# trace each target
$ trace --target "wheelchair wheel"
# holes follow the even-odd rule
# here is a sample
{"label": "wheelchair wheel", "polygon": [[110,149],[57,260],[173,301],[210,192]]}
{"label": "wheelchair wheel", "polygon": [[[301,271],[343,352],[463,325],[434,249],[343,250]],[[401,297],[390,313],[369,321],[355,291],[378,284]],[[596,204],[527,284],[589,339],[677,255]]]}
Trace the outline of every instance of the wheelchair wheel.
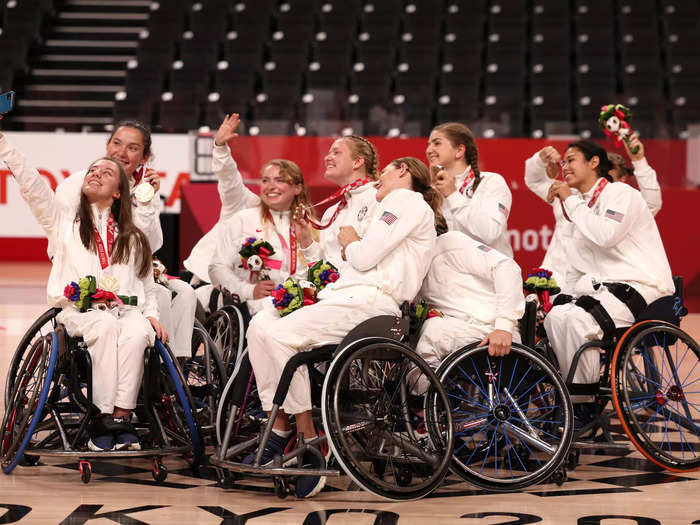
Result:
{"label": "wheelchair wheel", "polygon": [[239,309],[232,305],[228,305],[213,313],[205,322],[205,328],[222,353],[222,359],[228,376],[230,376],[233,368],[244,347],[245,329],[244,319],[242,314]]}
{"label": "wheelchair wheel", "polygon": [[624,334],[616,347],[612,362],[612,392],[615,409],[625,431],[637,449],[652,462],[671,471],[686,472],[700,468],[700,388],[697,384],[700,380],[700,347],[690,336],[674,325],[660,321],[644,321],[633,326]]}
{"label": "wheelchair wheel", "polygon": [[235,404],[238,409],[233,423],[230,446],[248,438],[259,431],[261,422],[267,417],[258,398],[256,383],[248,357],[247,348],[242,354],[222,393],[216,415],[216,430],[217,442],[221,445],[223,440],[227,424],[231,415],[232,408]]}
{"label": "wheelchair wheel", "polygon": [[322,413],[324,429],[333,454],[343,469],[356,483],[369,492],[391,500],[408,500],[420,498],[432,492],[442,481],[448,470],[454,442],[449,402],[433,370],[411,349],[391,340],[373,338],[357,341],[337,353],[327,372],[322,394]]}
{"label": "wheelchair wheel", "polygon": [[183,368],[183,374],[191,394],[202,432],[206,434],[212,432],[214,428],[219,395],[226,382],[226,374],[219,350],[204,327],[197,321],[195,321],[192,339],[192,354],[185,362]]}
{"label": "wheelchair wheel", "polygon": [[573,419],[571,403],[564,384],[556,370],[544,359],[529,348],[514,343],[508,356],[496,358],[488,356],[488,348],[472,344],[452,354],[437,372],[449,398],[455,426],[455,447],[451,469],[466,481],[485,489],[495,491],[517,490],[540,482],[550,477],[566,458],[573,436]]}
{"label": "wheelchair wheel", "polygon": [[59,308],[50,308],[41,315],[31,326],[25,333],[18,344],[9,366],[6,378],[4,395],[5,407],[9,406],[13,388],[16,376],[22,365],[23,360],[28,353],[34,342],[47,335],[55,329],[56,325],[55,317],[62,310]]}
{"label": "wheelchair wheel", "polygon": [[11,396],[0,431],[0,462],[4,473],[9,475],[21,460],[37,428],[45,415],[44,408],[51,386],[58,353],[58,338],[55,332],[44,338],[35,341],[16,376],[16,383]]}
{"label": "wheelchair wheel", "polygon": [[151,382],[144,381],[144,389],[148,388],[145,398],[147,403],[151,404],[151,414],[157,430],[153,436],[159,446],[191,446],[194,454],[194,468],[198,467],[204,448],[199,428],[192,409],[193,403],[187,386],[178,367],[174,363],[174,359],[169,349],[157,339],[155,347],[163,364],[157,375],[156,385],[146,385]]}

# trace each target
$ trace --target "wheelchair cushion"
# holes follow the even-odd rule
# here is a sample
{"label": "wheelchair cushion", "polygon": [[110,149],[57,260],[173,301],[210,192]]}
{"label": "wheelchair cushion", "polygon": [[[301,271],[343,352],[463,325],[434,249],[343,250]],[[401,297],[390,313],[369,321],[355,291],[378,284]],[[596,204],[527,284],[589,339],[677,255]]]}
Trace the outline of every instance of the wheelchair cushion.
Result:
{"label": "wheelchair cushion", "polygon": [[680,298],[676,296],[666,296],[658,299],[649,304],[646,310],[641,313],[637,321],[654,320],[662,320],[680,327],[680,318],[683,314],[684,307]]}
{"label": "wheelchair cushion", "polygon": [[409,319],[405,317],[400,317],[392,315],[383,315],[371,318],[361,323],[351,330],[343,339],[340,343],[337,348],[341,349],[355,341],[367,337],[383,337],[399,341],[409,333]]}

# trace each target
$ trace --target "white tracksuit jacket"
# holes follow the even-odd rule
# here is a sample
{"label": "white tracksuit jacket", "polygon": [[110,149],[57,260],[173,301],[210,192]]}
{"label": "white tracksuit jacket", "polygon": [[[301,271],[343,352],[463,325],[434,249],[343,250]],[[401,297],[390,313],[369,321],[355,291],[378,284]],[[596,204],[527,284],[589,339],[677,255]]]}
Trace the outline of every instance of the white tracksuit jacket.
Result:
{"label": "white tracksuit jacket", "polygon": [[[80,239],[79,224],[76,219],[77,205],[67,206],[58,201],[47,182],[36,170],[28,165],[25,158],[3,137],[0,141],[0,159],[5,161],[18,183],[23,196],[54,247],[53,263],[47,286],[48,305],[64,308],[57,318],[66,328],[70,336],[83,336],[92,358],[93,372],[93,401],[102,413],[112,413],[115,406],[128,409],[135,407],[143,369],[143,353],[146,346],[153,343],[154,333],[146,316],[158,317],[158,309],[154,296],[155,285],[150,271],[144,279],[137,276],[134,264],[111,264],[102,270],[98,254],[87,250]],[[99,281],[103,275],[110,275],[119,281],[119,295],[133,295],[138,297],[138,307],[123,307],[118,319],[109,313],[97,310],[80,313],[63,295],[65,286],[87,275],[93,275]],[[108,210],[99,210],[93,205],[94,220],[102,239],[106,242]]]}
{"label": "white tracksuit jacket", "polygon": [[[171,279],[169,283],[169,289],[159,285],[155,289],[155,295],[160,313],[160,320],[171,338],[169,344],[175,356],[180,357],[191,355],[191,340],[197,301],[197,297],[191,286],[187,283],[178,279]],[[129,177],[129,182],[132,193],[132,215],[134,223],[148,238],[152,253],[163,247],[163,235],[159,217],[160,211],[160,197],[157,191],[149,203],[138,202],[133,196],[135,181],[133,177]],[[69,206],[76,206],[79,202],[82,186],[87,170],[82,170],[71,175],[58,185],[56,191],[56,199],[64,205]],[[53,256],[53,247],[50,240],[47,250],[49,257]],[[168,269],[172,272],[177,273],[176,269]],[[172,291],[176,292],[175,298],[172,297]]]}
{"label": "white tracksuit jacket", "polygon": [[[571,195],[563,202],[567,213],[573,224],[572,236],[567,245],[567,252],[571,252],[570,270],[576,283],[572,291],[577,296],[590,295],[599,300],[617,326],[631,325],[634,320],[630,310],[603,286],[596,287],[597,283],[616,282],[629,284],[641,294],[648,304],[661,297],[673,294],[674,290],[671,271],[655,220],[647,204],[638,191],[623,182],[607,184],[591,209],[588,204],[602,178],[589,191],[581,195]],[[573,303],[553,307],[545,319],[545,327],[565,378],[568,373],[574,353],[585,341],[602,338],[602,331],[591,315]],[[596,383],[600,372],[598,351],[584,352],[574,377],[576,383]]]}
{"label": "white tracksuit jacket", "polygon": [[219,220],[197,243],[193,248],[189,256],[183,263],[186,269],[190,270],[200,281],[212,283],[208,272],[218,244],[217,236],[223,222],[231,217],[237,212],[244,209],[255,207],[260,203],[259,197],[245,186],[239,171],[229,149],[228,145],[220,146],[215,145],[212,154],[212,170],[216,175],[218,179],[217,187],[221,203],[221,208]]}
{"label": "white tracksuit jacket", "polygon": [[419,297],[438,309],[444,316],[427,319],[423,326],[416,351],[432,366],[437,367],[445,356],[469,343],[480,340],[495,329],[511,332],[515,341],[520,341],[518,321],[523,316],[525,304],[522,292],[521,269],[513,259],[460,232],[452,231],[438,237],[432,262],[422,286]]}
{"label": "white tracksuit jacket", "polygon": [[[551,204],[555,219],[555,228],[541,266],[553,272],[554,277],[558,284],[565,293],[571,293],[576,282],[575,274],[571,272],[568,263],[575,254],[567,253],[567,240],[572,237],[573,229],[573,224],[564,217],[559,199],[555,199]],[[656,173],[644,159],[632,162],[640,192],[653,215],[656,215],[661,208],[661,191],[657,179]],[[549,189],[553,181],[546,174],[546,165],[537,152],[525,162],[525,183],[530,190],[546,202]]]}
{"label": "white tracksuit jacket", "polygon": [[504,178],[500,174],[489,172],[480,172],[481,180],[475,192],[473,189],[473,180],[465,189],[464,193],[459,192],[469,172],[469,167],[463,173],[455,177],[455,182],[457,190],[444,200],[441,210],[450,231],[460,231],[510,257],[514,255],[508,238],[507,223],[512,203],[512,195]]}
{"label": "white tracksuit jacket", "polygon": [[[269,410],[283,369],[289,358],[298,352],[329,344],[337,344],[353,328],[363,321],[378,315],[397,315],[401,301],[413,299],[419,290],[428,268],[435,242],[434,214],[419,193],[401,189],[392,192],[377,204],[374,214],[364,219],[367,223],[363,238],[347,246],[345,262],[339,280],[329,285],[320,293],[321,301],[280,318],[275,312],[261,311],[253,319],[247,333],[250,360],[254,370],[263,409]],[[311,408],[309,379],[306,367],[301,367],[295,375],[283,407],[287,413],[300,413]]]}
{"label": "white tracksuit jacket", "polygon": [[[270,211],[274,221],[274,225],[267,220],[262,221],[260,205],[240,211],[221,223],[218,233],[218,245],[208,270],[213,286],[226,289],[239,297],[242,302],[246,302],[251,316],[262,309],[267,302],[272,309],[271,297],[253,299],[253,290],[258,281],[258,276],[241,267],[241,259],[239,252],[246,239],[252,237],[269,242],[276,252],[269,258],[281,262],[281,268],[265,270],[271,280],[277,285],[282,283],[290,274],[291,263],[290,258],[290,240],[289,236],[290,212]],[[297,279],[306,279],[308,266],[300,250],[297,249],[297,269],[293,277]],[[284,237],[287,248],[284,248],[277,232]]]}

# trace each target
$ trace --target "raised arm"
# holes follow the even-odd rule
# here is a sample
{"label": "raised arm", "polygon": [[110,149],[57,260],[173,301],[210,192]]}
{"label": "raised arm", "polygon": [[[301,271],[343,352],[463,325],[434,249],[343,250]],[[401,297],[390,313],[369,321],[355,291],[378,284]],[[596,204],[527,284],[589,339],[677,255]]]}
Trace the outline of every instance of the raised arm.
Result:
{"label": "raised arm", "polygon": [[0,159],[6,163],[19,185],[22,196],[28,204],[33,214],[49,239],[55,238],[60,208],[54,193],[46,179],[40,175],[36,169],[28,165],[26,159],[12,146],[4,135],[0,131]]}
{"label": "raised arm", "polygon": [[551,185],[558,172],[557,163],[562,159],[558,152],[551,146],[547,146],[525,161],[525,174],[524,178],[526,186],[534,193],[543,200],[547,201],[548,192]]}
{"label": "raised arm", "polygon": [[492,174],[488,178],[484,178],[478,187],[475,196],[470,200],[457,190],[445,200],[452,210],[459,230],[490,245],[506,231],[508,219],[512,203],[512,195],[504,179],[499,174]]}
{"label": "raised arm", "polygon": [[420,224],[425,220],[425,214],[433,212],[426,206],[417,206],[417,198],[423,201],[420,194],[407,190],[395,190],[384,198],[378,207],[377,212],[362,239],[352,242],[345,247],[346,260],[358,271],[366,271],[374,267],[391,252]]}
{"label": "raised arm", "polygon": [[[662,202],[661,190],[655,170],[649,165],[645,156],[644,145],[639,139],[637,134],[632,134],[629,146],[624,140],[623,143],[627,153],[632,162],[634,173],[640,193],[654,216],[661,210]],[[631,152],[636,148],[636,153]]]}
{"label": "raised arm", "polygon": [[235,161],[232,157],[228,142],[239,135],[235,132],[240,122],[238,114],[226,115],[215,137],[212,162],[212,168],[218,179],[217,187],[221,202],[220,220],[226,220],[242,209],[253,207],[259,204],[259,197],[245,186]]}

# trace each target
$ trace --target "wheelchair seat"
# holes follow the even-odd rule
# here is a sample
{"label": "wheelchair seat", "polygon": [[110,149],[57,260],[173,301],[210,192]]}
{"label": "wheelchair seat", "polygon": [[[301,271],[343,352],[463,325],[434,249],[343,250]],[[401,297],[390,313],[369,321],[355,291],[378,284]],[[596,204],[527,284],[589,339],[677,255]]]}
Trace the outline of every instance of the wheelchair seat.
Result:
{"label": "wheelchair seat", "polygon": [[380,337],[399,341],[409,334],[409,319],[405,316],[381,315],[369,319],[359,324],[348,333],[335,348],[342,349],[348,346],[352,343],[361,339],[371,337]]}

